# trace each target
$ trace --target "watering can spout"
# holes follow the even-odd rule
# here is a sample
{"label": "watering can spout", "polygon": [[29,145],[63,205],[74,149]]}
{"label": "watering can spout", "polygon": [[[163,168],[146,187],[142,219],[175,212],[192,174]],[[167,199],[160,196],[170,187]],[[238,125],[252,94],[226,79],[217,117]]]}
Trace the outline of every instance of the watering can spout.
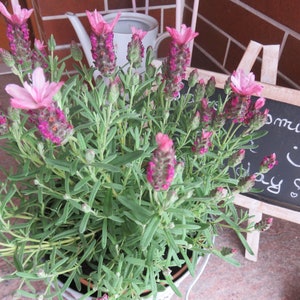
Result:
{"label": "watering can spout", "polygon": [[77,16],[77,15],[71,12],[67,12],[66,15],[71,23],[76,33],[82,47],[89,66],[93,67],[95,65],[94,64],[91,51],[91,44],[90,39],[86,31],[81,22]]}

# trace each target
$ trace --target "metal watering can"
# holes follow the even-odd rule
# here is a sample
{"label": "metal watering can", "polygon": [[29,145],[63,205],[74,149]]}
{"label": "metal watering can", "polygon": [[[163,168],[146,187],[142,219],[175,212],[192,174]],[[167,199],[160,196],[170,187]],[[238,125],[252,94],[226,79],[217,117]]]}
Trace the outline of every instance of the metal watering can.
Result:
{"label": "metal watering can", "polygon": [[[131,27],[133,26],[138,29],[142,29],[144,31],[148,32],[142,40],[145,50],[150,46],[152,46],[154,50],[155,56],[157,56],[157,50],[161,41],[169,35],[166,32],[158,37],[158,23],[156,19],[148,15],[134,12],[122,12],[118,22],[115,26],[113,31],[114,33],[114,42],[116,57],[116,64],[119,66],[124,66],[127,62],[126,56],[127,54],[127,46],[130,41],[132,36]],[[77,15],[71,12],[67,12],[66,15],[70,21],[78,37],[89,65],[94,67],[94,64],[91,52],[91,45],[90,38]],[[109,23],[116,17],[117,13],[111,13],[103,16],[104,20]],[[140,68],[138,69],[139,73],[145,70],[145,57]]]}

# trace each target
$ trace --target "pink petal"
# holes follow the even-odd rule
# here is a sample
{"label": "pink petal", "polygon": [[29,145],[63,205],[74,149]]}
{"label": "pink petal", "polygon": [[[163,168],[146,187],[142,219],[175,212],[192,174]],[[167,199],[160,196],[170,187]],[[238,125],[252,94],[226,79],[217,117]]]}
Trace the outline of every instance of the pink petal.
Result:
{"label": "pink petal", "polygon": [[11,15],[7,10],[6,8],[2,2],[0,2],[0,11],[3,15],[3,16],[9,20],[11,20]]}
{"label": "pink petal", "polygon": [[11,104],[14,108],[27,109],[35,109],[39,107],[32,97],[27,91],[27,90],[15,84],[8,84],[5,88],[6,92],[13,97],[11,99]]}

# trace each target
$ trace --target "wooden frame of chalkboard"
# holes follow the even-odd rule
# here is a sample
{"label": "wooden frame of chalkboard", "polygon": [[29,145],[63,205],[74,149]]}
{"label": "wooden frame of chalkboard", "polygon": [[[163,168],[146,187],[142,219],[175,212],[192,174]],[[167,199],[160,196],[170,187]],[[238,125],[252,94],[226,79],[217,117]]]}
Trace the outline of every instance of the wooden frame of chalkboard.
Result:
{"label": "wooden frame of chalkboard", "polygon": [[[262,218],[263,214],[282,219],[295,223],[300,224],[300,200],[298,204],[288,204],[282,199],[273,199],[270,195],[266,197],[262,194],[262,197],[257,194],[255,196],[249,195],[242,195],[240,194],[235,197],[234,203],[249,210],[249,215],[253,216],[249,222],[259,222]],[[261,84],[264,88],[261,96],[274,103],[278,102],[284,108],[284,104],[291,105],[300,112],[300,90],[293,89],[262,83]],[[260,231],[255,231],[247,234],[247,241],[254,254],[252,255],[246,251],[245,256],[248,260],[256,261],[259,247]],[[217,88],[223,88],[225,83],[228,79],[229,75],[198,69],[199,76],[206,81],[214,76]],[[290,190],[289,194],[293,192],[297,194],[298,190],[300,198],[300,155],[299,157],[299,161],[298,163],[289,157],[291,162],[297,165],[299,163],[299,188],[293,183],[296,190]],[[300,133],[300,114],[298,123],[297,119],[294,125],[289,126]],[[287,129],[290,123],[288,119],[281,126],[286,129]],[[285,156],[293,150],[296,151],[297,144],[292,144],[292,148],[287,152]],[[273,149],[273,152],[280,152],[285,145],[284,143],[279,149]],[[187,72],[188,74],[195,68],[188,68]],[[157,66],[162,63],[159,61],[154,62]],[[299,123],[299,129],[296,125]],[[299,146],[299,154],[300,152],[300,144]],[[265,106],[268,107],[268,102]],[[271,153],[264,153],[267,155]]]}

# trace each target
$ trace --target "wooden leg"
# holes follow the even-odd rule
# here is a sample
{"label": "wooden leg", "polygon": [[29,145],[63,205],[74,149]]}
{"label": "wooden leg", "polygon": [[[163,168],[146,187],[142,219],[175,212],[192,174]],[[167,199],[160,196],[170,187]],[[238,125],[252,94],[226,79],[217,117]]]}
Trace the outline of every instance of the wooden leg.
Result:
{"label": "wooden leg", "polygon": [[[246,249],[245,256],[248,260],[254,261],[257,261],[259,245],[260,233],[261,232],[257,230],[250,233],[247,233],[247,241],[254,254],[255,255],[251,255]],[[262,213],[257,211],[257,210],[249,208],[249,215],[252,216],[253,216],[249,221],[249,223],[253,223],[252,222],[256,223],[261,221],[262,219]]]}

